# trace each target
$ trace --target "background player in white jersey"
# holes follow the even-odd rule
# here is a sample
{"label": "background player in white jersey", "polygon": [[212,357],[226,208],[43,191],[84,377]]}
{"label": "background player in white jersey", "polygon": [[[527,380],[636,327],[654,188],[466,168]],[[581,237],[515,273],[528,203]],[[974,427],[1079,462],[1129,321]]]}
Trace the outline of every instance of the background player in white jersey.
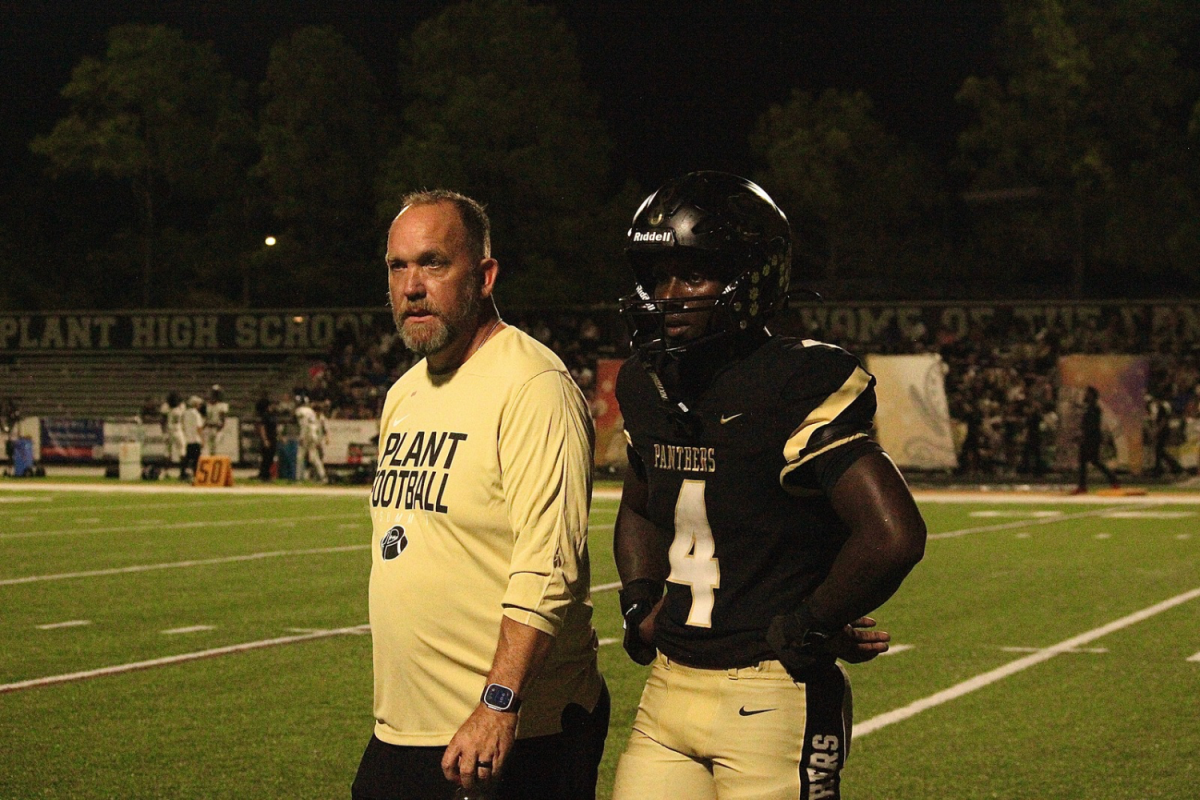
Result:
{"label": "background player in white jersey", "polygon": [[188,399],[183,416],[183,433],[186,444],[186,448],[180,475],[181,480],[194,475],[201,454],[204,424],[204,419],[201,409],[203,405],[203,401],[201,397],[194,395]]}
{"label": "background player in white jersey", "polygon": [[355,798],[449,800],[459,785],[470,790],[481,784],[501,800],[593,800],[609,714],[608,696],[597,668],[597,640],[591,621],[587,525],[591,488],[593,432],[586,402],[560,359],[535,340],[501,321],[491,296],[499,266],[491,256],[488,218],[478,203],[454,192],[436,191],[409,195],[389,231],[387,254],[392,311],[406,347],[423,357],[390,390],[381,416],[380,453],[371,503],[375,540],[370,586],[370,612],[374,657],[376,726],[352,788]]}
{"label": "background player in white jersey", "polygon": [[184,415],[187,407],[177,392],[170,392],[162,408],[163,428],[165,433],[167,452],[167,460],[169,465],[180,465],[180,479],[184,478],[186,469],[185,458],[187,441],[184,432]]}
{"label": "background player in white jersey", "polygon": [[922,556],[926,529],[904,481],[891,460],[869,437],[875,407],[874,378],[845,350],[811,341],[770,335],[765,320],[786,301],[791,264],[790,230],[786,218],[759,186],[730,174],[700,171],[669,182],[644,201],[628,234],[627,252],[636,277],[636,293],[623,301],[623,312],[631,323],[635,353],[620,369],[616,390],[628,435],[630,462],[614,535],[627,649],[637,662],[654,664],[615,781],[614,800],[786,800],[837,797],[851,731],[849,681],[836,660],[865,661],[886,650],[889,637],[864,615],[887,600]]}
{"label": "background player in white jersey", "polygon": [[224,401],[222,389],[219,384],[214,384],[210,390],[204,408],[204,455],[216,455],[217,440],[226,423],[230,408],[229,404]]}
{"label": "background player in white jersey", "polygon": [[328,482],[323,460],[326,432],[324,416],[314,408],[314,405],[306,395],[297,395],[295,413],[299,431],[299,447],[297,469],[297,479],[307,480],[309,467],[314,471],[319,482]]}

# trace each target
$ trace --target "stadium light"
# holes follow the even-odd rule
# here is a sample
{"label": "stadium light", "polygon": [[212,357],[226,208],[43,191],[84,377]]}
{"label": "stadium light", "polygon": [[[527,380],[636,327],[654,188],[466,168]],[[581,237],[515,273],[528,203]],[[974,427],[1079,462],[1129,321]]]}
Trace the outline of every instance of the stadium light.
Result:
{"label": "stadium light", "polygon": [[277,242],[276,237],[272,236],[267,236],[264,241],[265,245],[269,247],[275,246]]}

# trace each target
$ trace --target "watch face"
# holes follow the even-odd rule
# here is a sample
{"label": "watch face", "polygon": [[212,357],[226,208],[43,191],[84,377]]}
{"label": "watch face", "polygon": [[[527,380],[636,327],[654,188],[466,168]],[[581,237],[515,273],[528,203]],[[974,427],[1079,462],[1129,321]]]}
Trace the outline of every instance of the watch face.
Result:
{"label": "watch face", "polygon": [[508,708],[512,705],[514,698],[514,694],[512,690],[499,684],[489,684],[486,689],[483,696],[483,700],[484,704],[498,710],[503,710]]}

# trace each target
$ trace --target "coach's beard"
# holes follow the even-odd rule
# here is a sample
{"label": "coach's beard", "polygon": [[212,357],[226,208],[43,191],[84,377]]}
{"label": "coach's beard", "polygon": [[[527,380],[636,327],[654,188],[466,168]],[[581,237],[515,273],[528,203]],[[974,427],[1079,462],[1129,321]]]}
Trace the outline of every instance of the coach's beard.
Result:
{"label": "coach's beard", "polygon": [[[450,312],[441,311],[426,304],[408,305],[402,310],[393,309],[393,315],[399,333],[406,348],[418,356],[425,357],[440,351],[466,331],[478,317],[482,302],[476,293],[471,293],[464,305]],[[417,311],[431,316],[432,321],[409,326],[405,324],[406,319]]]}

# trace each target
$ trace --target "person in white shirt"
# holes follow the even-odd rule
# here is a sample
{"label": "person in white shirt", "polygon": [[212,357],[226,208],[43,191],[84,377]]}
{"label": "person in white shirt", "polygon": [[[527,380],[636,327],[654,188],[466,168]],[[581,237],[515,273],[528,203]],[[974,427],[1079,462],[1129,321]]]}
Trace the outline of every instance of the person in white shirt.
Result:
{"label": "person in white shirt", "polygon": [[217,440],[226,423],[226,419],[230,410],[229,404],[223,400],[222,389],[219,384],[214,384],[210,390],[208,400],[205,406],[204,439],[204,455],[216,455]]}
{"label": "person in white shirt", "polygon": [[297,397],[297,405],[295,413],[299,429],[299,456],[297,460],[297,480],[308,480],[308,466],[315,471],[318,481],[322,483],[328,482],[323,462],[323,452],[325,440],[325,431],[324,418],[315,410],[307,397],[302,395]]}
{"label": "person in white shirt", "polygon": [[186,451],[181,469],[180,479],[183,480],[194,475],[201,454],[204,419],[200,411],[203,401],[199,396],[194,395],[188,399],[182,422],[183,435],[186,442]]}
{"label": "person in white shirt", "polygon": [[171,392],[161,408],[163,419],[163,427],[166,438],[167,458],[168,466],[178,464],[180,468],[180,478],[184,478],[185,464],[184,458],[186,447],[183,423],[186,406],[177,392]]}

